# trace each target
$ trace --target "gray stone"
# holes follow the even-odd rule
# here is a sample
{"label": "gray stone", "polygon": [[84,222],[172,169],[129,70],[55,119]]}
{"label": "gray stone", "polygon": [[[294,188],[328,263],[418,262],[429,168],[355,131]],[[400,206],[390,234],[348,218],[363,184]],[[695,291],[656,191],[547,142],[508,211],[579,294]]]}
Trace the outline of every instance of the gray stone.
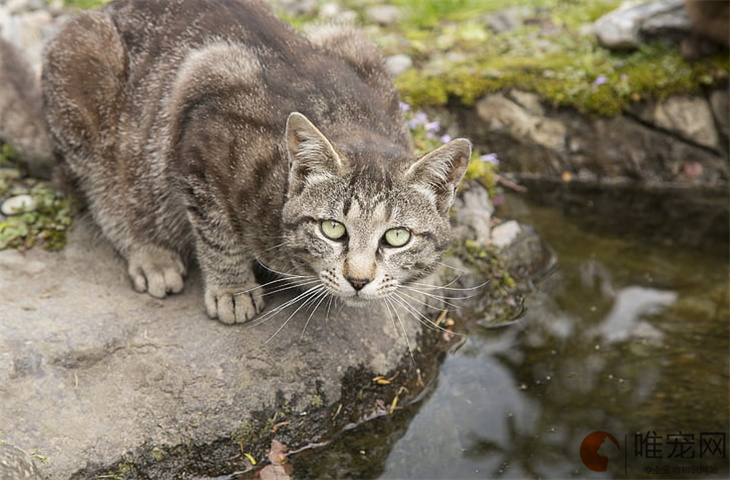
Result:
{"label": "gray stone", "polygon": [[365,16],[370,21],[385,26],[391,25],[402,19],[402,12],[399,7],[391,5],[375,5],[368,7],[365,11]]}
{"label": "gray stone", "polygon": [[566,126],[559,120],[532,113],[516,103],[507,99],[502,93],[488,95],[476,103],[477,114],[490,130],[503,132],[517,140],[530,142],[559,154],[563,153],[566,149]]}
{"label": "gray stone", "polygon": [[338,3],[333,2],[329,2],[321,5],[319,9],[319,17],[327,19],[334,19],[340,14],[342,10],[342,6]]}
{"label": "gray stone", "polygon": [[[476,147],[483,151],[499,152],[502,171],[515,173],[520,177],[560,178],[564,172],[574,172],[573,179],[613,183],[632,180],[655,185],[664,183],[689,182],[710,186],[727,184],[729,175],[727,147],[713,124],[722,125],[723,114],[728,110],[723,104],[727,94],[724,90],[709,95],[713,106],[709,107],[702,96],[671,98],[661,104],[647,103],[627,114],[609,118],[591,118],[568,109],[555,110],[546,108],[544,117],[533,115],[519,103],[513,91],[508,94],[515,102],[500,94],[490,95],[478,101],[474,109],[463,111],[458,121],[463,133],[474,140]],[[548,120],[547,126],[557,125],[553,133],[540,122]],[[717,112],[713,121],[711,110]],[[687,166],[702,166],[691,170]]]}
{"label": "gray stone", "polygon": [[30,64],[35,72],[39,75],[44,42],[47,38],[47,33],[55,21],[49,11],[45,9],[25,12],[18,15],[9,14],[7,10],[0,7],[0,35],[15,45],[22,51],[24,56]]}
{"label": "gray stone", "polygon": [[524,23],[524,19],[532,14],[532,9],[528,7],[511,7],[485,16],[485,22],[494,33],[499,34],[521,27]]}
{"label": "gray stone", "polygon": [[730,92],[726,89],[719,89],[711,92],[709,99],[712,111],[720,132],[727,138],[729,134],[730,124]]}
{"label": "gray stone", "polygon": [[[595,33],[600,43],[607,48],[618,49],[635,49],[644,42],[642,35],[656,34],[664,30],[670,30],[674,32],[679,24],[683,22],[686,26],[686,31],[689,31],[689,22],[683,11],[682,0],[669,0],[665,1],[642,3],[628,3],[598,19],[595,23]],[[684,20],[679,20],[675,18],[684,15]],[[648,31],[643,30],[645,25],[649,27]]]}
{"label": "gray stone", "polygon": [[455,201],[456,219],[458,225],[454,233],[457,237],[470,240],[477,245],[484,247],[488,246],[490,238],[491,218],[494,208],[492,203],[485,188],[481,186],[478,182],[472,182]]}
{"label": "gray stone", "polygon": [[693,96],[673,96],[655,105],[653,115],[655,125],[675,133],[680,137],[706,147],[716,149],[718,145],[718,137],[712,112],[708,103],[704,98]]}
{"label": "gray stone", "polygon": [[647,43],[655,40],[677,44],[688,34],[692,27],[692,24],[681,2],[648,18],[641,24],[639,33],[642,43]]}
{"label": "gray stone", "polygon": [[514,220],[509,220],[494,227],[492,231],[491,242],[492,246],[499,250],[504,248],[513,243],[522,230],[520,224]]}
{"label": "gray stone", "polygon": [[507,96],[531,114],[541,116],[545,113],[540,96],[534,93],[513,89],[508,92]]}
{"label": "gray stone", "polygon": [[30,455],[23,451],[13,446],[0,441],[0,480],[43,480],[44,478],[39,471]]}
{"label": "gray stone", "polygon": [[[406,334],[414,345],[419,321],[402,311],[397,327],[386,309],[321,308],[315,318],[304,308],[288,320],[291,309],[257,326],[230,327],[208,319],[203,310],[200,279],[194,272],[188,280],[185,293],[160,301],[134,292],[129,285],[124,267],[107,244],[98,240],[91,229],[82,224],[76,227],[65,250],[55,254],[37,250],[0,252],[0,287],[3,297],[0,330],[0,387],[0,438],[20,447],[37,450],[52,460],[43,473],[59,479],[67,478],[90,462],[110,466],[126,451],[133,450],[148,442],[157,445],[201,444],[232,433],[253,412],[276,402],[277,392],[290,401],[291,410],[305,414],[319,394],[329,403],[340,398],[343,374],[361,365],[385,375],[407,357]],[[276,297],[269,299],[270,308],[284,300]]]}

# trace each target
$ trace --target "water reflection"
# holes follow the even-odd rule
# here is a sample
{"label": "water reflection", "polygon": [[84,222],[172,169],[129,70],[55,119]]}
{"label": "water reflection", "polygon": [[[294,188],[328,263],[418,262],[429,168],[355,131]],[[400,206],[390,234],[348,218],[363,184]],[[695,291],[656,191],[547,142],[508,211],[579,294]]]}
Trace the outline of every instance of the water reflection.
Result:
{"label": "water reflection", "polygon": [[658,314],[677,300],[677,292],[665,291],[639,286],[630,286],[621,289],[616,294],[612,308],[598,327],[597,332],[605,342],[610,344],[626,341],[630,339],[650,339],[660,344],[664,334],[647,321],[641,319],[646,316]]}
{"label": "water reflection", "polygon": [[[518,324],[505,329],[472,334],[460,351],[445,360],[437,389],[420,410],[388,457],[381,478],[660,478],[663,467],[675,478],[693,478],[691,467],[710,467],[704,478],[727,478],[728,459],[700,451],[699,438],[703,432],[728,432],[728,338],[727,259],[652,242],[639,242],[581,231],[557,210],[532,207],[527,222],[534,224],[558,254],[560,266],[526,301],[527,312]],[[591,472],[580,459],[579,448],[584,438],[593,431],[613,432],[621,448],[601,446],[608,459],[608,473]],[[660,442],[651,459],[635,440],[652,431]],[[680,433],[685,442],[693,441],[694,457],[680,458],[674,440]]]}

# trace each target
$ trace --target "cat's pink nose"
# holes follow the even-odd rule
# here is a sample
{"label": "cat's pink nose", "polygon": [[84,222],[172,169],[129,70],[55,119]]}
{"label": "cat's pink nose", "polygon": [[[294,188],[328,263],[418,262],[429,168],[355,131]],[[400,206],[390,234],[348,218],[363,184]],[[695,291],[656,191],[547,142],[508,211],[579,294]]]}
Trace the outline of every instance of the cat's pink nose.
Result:
{"label": "cat's pink nose", "polygon": [[355,278],[347,277],[347,279],[356,291],[359,291],[367,285],[370,281],[370,279],[359,279]]}

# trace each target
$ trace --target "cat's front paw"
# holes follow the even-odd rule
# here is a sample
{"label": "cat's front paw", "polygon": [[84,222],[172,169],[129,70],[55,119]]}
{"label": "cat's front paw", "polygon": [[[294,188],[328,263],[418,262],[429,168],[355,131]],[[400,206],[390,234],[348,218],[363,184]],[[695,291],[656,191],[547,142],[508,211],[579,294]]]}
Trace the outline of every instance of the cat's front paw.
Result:
{"label": "cat's front paw", "polygon": [[133,283],[134,289],[139,292],[146,292],[157,298],[163,298],[169,293],[178,293],[182,291],[184,284],[183,278],[186,273],[186,268],[181,258],[177,253],[161,247],[153,246],[145,246],[131,253],[128,258],[128,273]]}
{"label": "cat's front paw", "polygon": [[217,319],[223,323],[230,324],[243,323],[250,320],[263,309],[264,303],[262,296],[262,289],[256,283],[248,283],[248,284],[237,286],[210,286],[206,287],[205,296],[205,304],[208,315],[212,318]]}

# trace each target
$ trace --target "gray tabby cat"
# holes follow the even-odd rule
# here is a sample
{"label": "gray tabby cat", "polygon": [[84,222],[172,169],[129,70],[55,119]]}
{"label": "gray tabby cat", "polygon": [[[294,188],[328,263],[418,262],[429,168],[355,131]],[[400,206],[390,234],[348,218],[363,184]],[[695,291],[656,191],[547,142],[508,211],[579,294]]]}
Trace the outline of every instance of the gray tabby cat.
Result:
{"label": "gray tabby cat", "polygon": [[388,297],[401,286],[430,274],[450,240],[449,212],[457,186],[467,167],[471,145],[460,138],[420,158],[414,157],[411,141],[400,112],[398,95],[374,46],[359,31],[344,27],[323,27],[304,38],[272,15],[266,5],[255,0],[125,0],[112,3],[99,11],[83,13],[68,22],[46,48],[42,78],[44,110],[61,171],[81,191],[97,224],[126,261],[134,289],[160,298],[182,290],[187,260],[194,250],[203,273],[206,311],[224,323],[246,322],[263,308],[262,293],[252,272],[255,261],[299,284],[357,304]]}

